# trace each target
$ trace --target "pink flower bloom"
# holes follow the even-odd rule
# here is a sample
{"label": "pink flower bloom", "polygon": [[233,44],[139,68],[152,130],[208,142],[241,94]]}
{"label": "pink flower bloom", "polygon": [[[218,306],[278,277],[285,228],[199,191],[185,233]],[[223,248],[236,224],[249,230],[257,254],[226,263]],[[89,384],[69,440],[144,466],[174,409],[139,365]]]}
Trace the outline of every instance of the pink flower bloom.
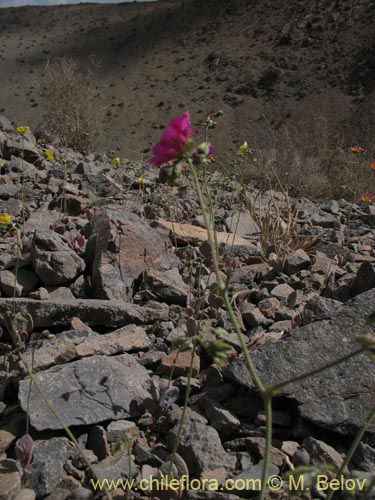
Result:
{"label": "pink flower bloom", "polygon": [[178,158],[182,152],[191,135],[190,113],[187,111],[181,115],[174,117],[164,132],[163,132],[161,140],[153,147],[152,151],[154,155],[149,161],[151,163],[155,165],[162,165]]}

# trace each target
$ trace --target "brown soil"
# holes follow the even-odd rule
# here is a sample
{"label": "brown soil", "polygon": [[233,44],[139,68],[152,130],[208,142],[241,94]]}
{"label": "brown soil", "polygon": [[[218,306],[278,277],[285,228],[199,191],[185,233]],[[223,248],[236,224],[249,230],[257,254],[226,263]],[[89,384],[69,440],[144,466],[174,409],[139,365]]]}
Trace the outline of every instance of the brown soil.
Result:
{"label": "brown soil", "polygon": [[139,3],[104,5],[87,4],[55,7],[28,7],[0,10],[0,112],[18,123],[36,127],[42,119],[44,110],[41,95],[47,61],[62,56],[73,57],[85,66],[92,56],[101,62],[97,83],[100,95],[98,99],[109,108],[104,116],[105,135],[97,149],[117,149],[130,158],[136,158],[159,137],[161,128],[177,113],[189,108],[194,121],[202,120],[212,111],[224,110],[225,114],[211,136],[220,158],[224,152],[246,140],[252,145],[262,147],[269,143],[277,129],[284,125],[306,131],[307,137],[315,127],[331,138],[337,133],[346,137],[350,144],[365,144],[373,140],[375,120],[374,92],[375,76],[375,30],[374,26],[375,2],[367,0],[161,0],[156,3]]}

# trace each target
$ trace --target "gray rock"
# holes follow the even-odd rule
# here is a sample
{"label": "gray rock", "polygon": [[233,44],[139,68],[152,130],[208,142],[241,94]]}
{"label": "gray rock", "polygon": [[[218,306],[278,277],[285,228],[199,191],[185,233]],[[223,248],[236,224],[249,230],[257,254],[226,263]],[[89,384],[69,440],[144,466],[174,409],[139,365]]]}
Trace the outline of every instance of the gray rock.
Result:
{"label": "gray rock", "polygon": [[75,299],[75,297],[70,288],[66,287],[48,287],[47,290],[49,294],[49,298],[52,300],[64,300]]}
{"label": "gray rock", "polygon": [[[33,318],[35,327],[49,327],[52,325],[69,325],[72,318],[77,317],[87,324],[93,326],[105,326],[120,327],[133,323],[137,324],[152,323],[158,320],[166,320],[168,317],[168,306],[164,304],[150,303],[146,306],[139,306],[134,304],[130,304],[119,300],[94,300],[86,299],[61,301],[39,300],[16,298],[15,301],[16,309],[29,312]],[[0,298],[0,314],[5,314],[12,311],[14,300],[11,298]]]}
{"label": "gray rock", "polygon": [[274,287],[271,291],[271,295],[281,300],[287,300],[290,295],[294,292],[294,289],[286,283],[282,283]]}
{"label": "gray rock", "polygon": [[21,474],[19,470],[17,462],[14,460],[8,459],[4,459],[0,461],[0,483],[1,487],[0,494],[0,500],[11,500],[15,498],[21,489]]}
{"label": "gray rock", "polygon": [[311,437],[307,437],[309,438],[304,439],[302,445],[309,455],[313,465],[322,464],[329,464],[333,466],[338,470],[341,466],[344,459],[334,448],[322,441]]}
{"label": "gray rock", "polygon": [[164,302],[171,304],[179,304],[185,306],[190,287],[183,280],[177,268],[173,268],[173,269],[162,272],[154,270],[150,270],[146,271],[144,278],[145,281],[156,296]]}
{"label": "gray rock", "polygon": [[64,465],[68,458],[72,452],[71,446],[67,438],[59,437],[41,441],[36,441],[33,456],[32,464],[28,468],[30,474],[24,475],[24,484],[35,491],[38,497],[42,497],[53,492],[55,488],[62,480],[65,474]]}
{"label": "gray rock", "polygon": [[93,500],[94,496],[93,492],[88,489],[81,486],[79,486],[73,490],[70,496],[70,500]]}
{"label": "gray rock", "polygon": [[[68,426],[93,424],[105,421],[136,417],[140,411],[140,407],[146,398],[151,398],[148,388],[149,373],[130,355],[124,354],[114,357],[96,356],[69,363],[68,365],[58,366],[36,374],[36,379],[60,416]],[[30,422],[37,430],[54,429],[62,429],[61,424],[50,412],[36,389],[32,385],[29,407]],[[20,382],[19,395],[22,408],[26,411],[30,384],[28,378]]]}
{"label": "gray rock", "polygon": [[[189,469],[189,473],[193,476],[199,477],[204,473],[221,467],[230,468],[233,466],[233,462],[222,446],[218,433],[215,429],[205,423],[205,419],[192,410],[188,409],[186,413],[182,428],[181,438],[178,449],[178,452],[185,461]],[[171,448],[177,436],[177,426],[170,431],[169,438]]]}
{"label": "gray rock", "polygon": [[340,308],[344,307],[343,306],[342,302],[327,298],[326,297],[318,296],[309,301],[305,306],[303,311],[303,315],[304,323],[310,323],[316,321],[320,321],[324,319],[328,319],[336,315]]}
{"label": "gray rock", "polygon": [[33,212],[26,222],[25,225],[25,231],[26,235],[32,234],[35,231],[39,232],[40,231],[45,231],[51,224],[55,224],[61,217],[61,213],[54,211],[38,210]]}
{"label": "gray rock", "polygon": [[[266,344],[253,353],[253,360],[265,386],[274,385],[312,370],[358,349],[355,339],[356,335],[363,333],[366,319],[375,309],[375,290],[373,289],[365,293],[357,296],[342,307],[335,316],[291,331],[288,336],[279,341]],[[363,354],[315,376],[297,383],[291,384],[279,390],[278,394],[289,398],[297,402],[300,415],[306,420],[327,429],[333,430],[346,436],[355,434],[372,409],[375,396],[375,367],[367,355]],[[254,390],[254,384],[241,360],[234,360],[229,367],[228,376],[233,380]],[[365,441],[372,446],[375,442],[375,423],[369,426]],[[374,327],[366,326],[366,331],[374,331]]]}
{"label": "gray rock", "polygon": [[[32,362],[34,372],[47,369],[52,366],[66,363],[78,359],[95,355],[105,355],[109,356],[142,349],[146,349],[150,346],[150,342],[145,330],[141,327],[133,325],[128,326],[115,331],[111,333],[102,335],[94,334],[89,335],[86,330],[79,330],[64,332],[51,339],[42,342],[30,343],[24,355],[26,362],[31,366]],[[19,369],[23,369],[22,362]]]}
{"label": "gray rock", "polygon": [[244,322],[247,327],[252,328],[256,327],[260,325],[266,327],[272,324],[272,320],[266,318],[260,310],[253,304],[249,302],[243,302],[240,307],[240,311]]}
{"label": "gray rock", "polygon": [[310,263],[310,258],[308,254],[302,249],[297,249],[296,251],[286,257],[283,270],[287,275],[291,275],[299,271],[308,267]]}
{"label": "gray rock", "polygon": [[[253,497],[256,492],[260,491],[261,487],[261,482],[263,467],[263,459],[255,465],[253,465],[233,478],[235,484],[239,485],[242,488],[240,489],[232,491],[241,498],[248,498]],[[268,471],[268,477],[279,474],[279,469],[274,464],[270,464]],[[246,488],[242,489],[244,485],[246,485]]]}
{"label": "gray rock", "polygon": [[268,318],[273,319],[275,318],[275,313],[279,306],[279,300],[274,297],[270,298],[266,298],[258,302],[257,306],[262,313]]}
{"label": "gray rock", "polygon": [[113,478],[119,479],[121,478],[125,479],[130,477],[134,477],[138,474],[138,469],[134,461],[125,454],[118,454],[112,457],[108,457],[104,460],[97,464],[92,466],[95,473],[97,479],[102,481],[106,479]]}
{"label": "gray rock", "polygon": [[312,214],[310,220],[313,225],[325,228],[339,228],[340,226],[340,222],[336,215],[327,213],[325,212],[320,212],[319,214],[317,213]]}
{"label": "gray rock", "polygon": [[107,429],[107,438],[109,443],[115,442],[120,439],[123,440],[125,438],[132,441],[137,437],[139,437],[139,431],[135,423],[131,421],[125,420],[119,420],[110,423]]}
{"label": "gray rock", "polygon": [[353,283],[352,290],[353,295],[357,295],[364,292],[369,290],[375,287],[375,264],[368,261],[364,261],[361,265],[358,271],[355,279]]}
{"label": "gray rock", "polygon": [[356,466],[359,470],[372,472],[375,467],[375,448],[372,447],[362,442],[358,446],[353,456],[352,460]]}
{"label": "gray rock", "polygon": [[238,234],[240,236],[245,238],[249,237],[253,237],[260,234],[260,229],[254,220],[248,213],[241,212],[225,219],[225,226],[229,232]]}
{"label": "gray rock", "polygon": [[35,500],[36,498],[36,494],[34,491],[34,490],[27,488],[22,488],[18,495],[16,496],[14,500]]}
{"label": "gray rock", "polygon": [[160,227],[152,229],[149,224],[137,215],[123,210],[108,207],[104,207],[90,220],[91,234],[87,247],[95,249],[94,254],[92,277],[93,281],[93,287],[96,297],[107,299],[123,299],[128,300],[132,295],[134,281],[147,269],[165,271],[177,266],[178,260],[171,252],[172,245],[167,230]]}
{"label": "gray rock", "polygon": [[31,244],[30,255],[33,266],[36,272],[45,285],[59,285],[67,282],[73,279],[85,269],[85,263],[67,244],[60,235],[51,231],[42,231],[35,233]]}
{"label": "gray rock", "polygon": [[215,401],[204,397],[200,399],[199,403],[204,410],[207,417],[209,421],[211,426],[218,431],[220,435],[223,439],[227,439],[232,433],[239,429],[241,424],[239,419],[229,411],[227,410],[221,405]]}

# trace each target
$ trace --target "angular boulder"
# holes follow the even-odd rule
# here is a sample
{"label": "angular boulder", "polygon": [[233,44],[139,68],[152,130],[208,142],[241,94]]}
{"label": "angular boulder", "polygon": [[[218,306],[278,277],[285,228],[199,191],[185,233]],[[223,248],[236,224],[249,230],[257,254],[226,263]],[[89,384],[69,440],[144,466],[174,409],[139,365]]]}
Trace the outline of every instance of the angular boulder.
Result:
{"label": "angular boulder", "polygon": [[145,270],[150,269],[164,271],[178,266],[178,258],[172,254],[172,244],[169,238],[169,232],[162,228],[152,228],[147,222],[137,215],[117,208],[103,207],[91,220],[91,234],[88,246],[93,255],[92,274],[93,289],[95,297],[103,299],[116,299],[129,300],[132,295],[134,282]]}

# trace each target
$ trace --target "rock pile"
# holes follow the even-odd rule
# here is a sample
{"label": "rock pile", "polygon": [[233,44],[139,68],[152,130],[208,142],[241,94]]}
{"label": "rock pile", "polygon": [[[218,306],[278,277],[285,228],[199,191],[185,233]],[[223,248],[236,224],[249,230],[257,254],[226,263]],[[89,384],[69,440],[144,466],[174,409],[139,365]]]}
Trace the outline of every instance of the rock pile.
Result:
{"label": "rock pile", "polygon": [[[192,353],[191,349],[177,351],[174,344],[191,333],[191,308],[199,302],[199,327],[204,346],[210,346],[215,328],[223,328],[223,338],[230,347],[227,364],[221,368],[213,364],[210,348],[197,350],[193,361],[190,397],[177,452],[181,470],[192,478],[212,478],[223,486],[227,478],[260,478],[264,453],[265,420],[261,400],[242,360],[240,344],[221,302],[216,299],[210,251],[192,180],[184,175],[176,188],[158,183],[158,172],[142,162],[111,162],[111,155],[83,156],[62,147],[48,154],[29,131],[19,134],[7,119],[0,117],[0,211],[10,214],[11,222],[0,226],[0,313],[4,319],[0,364],[0,500],[94,499],[91,477],[112,480],[143,477],[168,462],[178,431]],[[375,312],[374,207],[364,207],[341,200],[318,203],[305,199],[287,201],[282,193],[264,192],[258,209],[247,213],[240,202],[241,183],[216,172],[209,175],[223,277],[227,280],[244,339],[252,354],[259,374],[266,385],[277,384],[355,351],[355,335],[374,330],[367,319]],[[306,380],[283,387],[274,401],[274,436],[269,474],[281,474],[302,464],[317,466],[324,472],[340,465],[353,437],[371,411],[375,395],[375,368],[370,358],[364,354]],[[91,471],[63,431],[62,422],[48,408],[11,344],[9,320],[13,312],[31,316],[35,333],[23,331],[23,357],[52,406],[77,438],[91,465]],[[351,477],[368,478],[375,465],[375,425],[371,424],[349,466]],[[185,491],[186,499],[231,500],[256,496],[256,488],[231,491],[221,488],[217,491]],[[27,417],[35,446],[32,463],[23,475],[15,454],[16,441],[26,432]],[[270,215],[279,231],[276,237],[267,232],[263,221]],[[323,498],[321,490],[303,491],[304,498]],[[271,498],[287,498],[288,490],[283,488]],[[112,493],[115,499],[128,498],[123,490]],[[285,216],[293,214],[294,224],[288,229]],[[245,195],[252,201],[258,194],[249,188]],[[134,492],[134,498],[148,498],[147,492]],[[160,492],[154,492],[154,497],[167,498]]]}

